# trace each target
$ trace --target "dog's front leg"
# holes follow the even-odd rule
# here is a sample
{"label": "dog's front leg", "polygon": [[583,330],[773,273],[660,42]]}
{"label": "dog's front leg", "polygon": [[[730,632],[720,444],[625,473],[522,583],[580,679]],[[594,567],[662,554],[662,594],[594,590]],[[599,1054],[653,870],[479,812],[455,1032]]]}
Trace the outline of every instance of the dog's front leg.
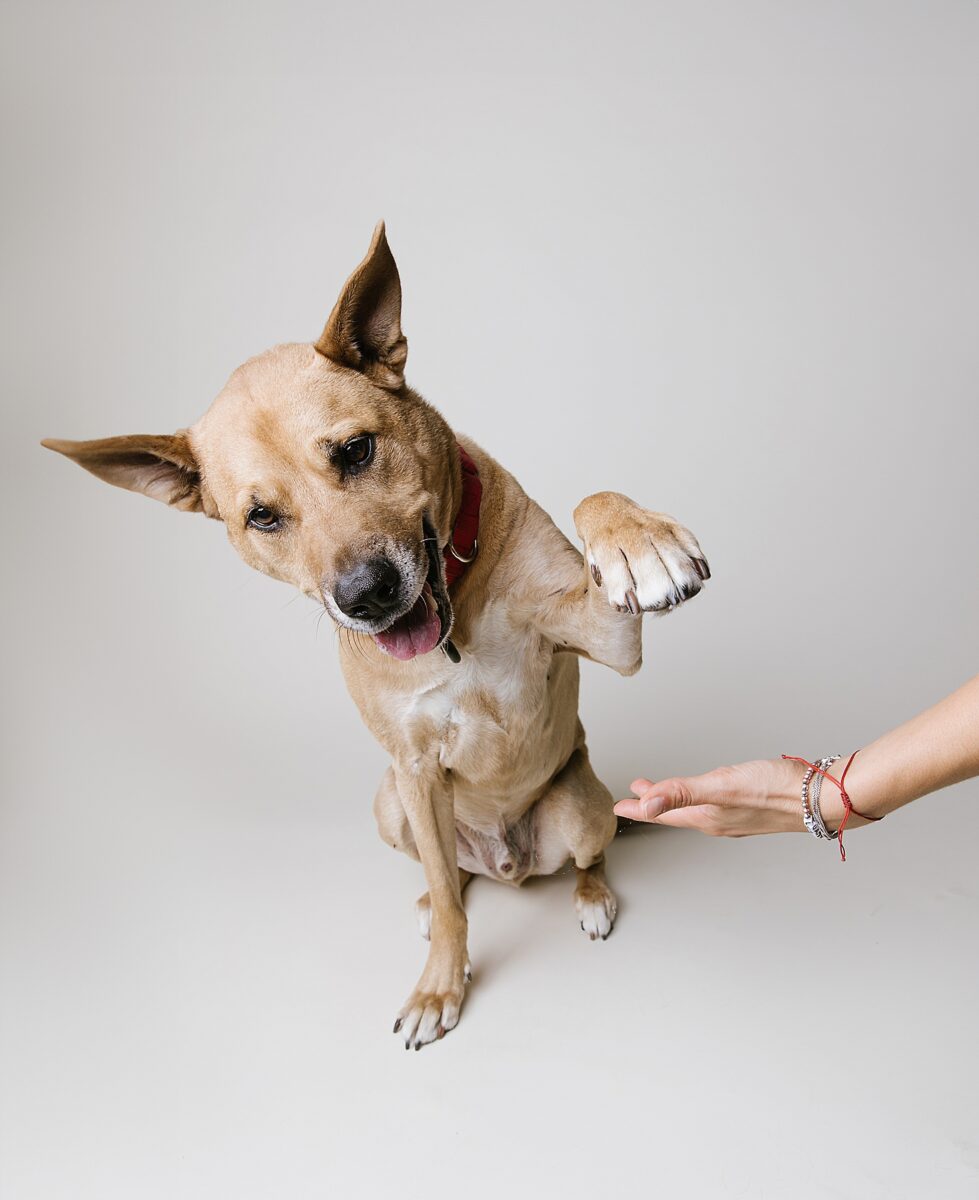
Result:
{"label": "dog's front leg", "polygon": [[458,1023],[466,983],[471,976],[467,953],[467,920],[462,903],[457,857],[452,784],[439,764],[437,753],[394,764],[396,782],[425,873],[431,906],[430,950],[423,974],[397,1017],[393,1030],[404,1035],[406,1048],[418,1048],[441,1037]]}
{"label": "dog's front leg", "polygon": [[583,499],[574,512],[575,526],[584,544],[584,564],[574,585],[547,597],[542,624],[561,643],[624,674],[634,673],[641,664],[641,613],[668,613],[698,593],[711,573],[695,535],[671,517],[644,509],[626,496],[605,491]]}

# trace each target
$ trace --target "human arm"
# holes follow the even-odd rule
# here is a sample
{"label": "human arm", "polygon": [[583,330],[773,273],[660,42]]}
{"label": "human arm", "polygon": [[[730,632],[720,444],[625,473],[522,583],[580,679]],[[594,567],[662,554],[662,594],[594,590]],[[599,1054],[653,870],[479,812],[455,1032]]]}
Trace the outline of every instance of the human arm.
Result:
{"label": "human arm", "polygon": [[[979,774],[979,679],[978,675],[937,704],[863,748],[853,760],[845,784],[855,809],[847,828],[867,823],[857,812],[877,819],[920,797]],[[723,767],[699,776],[652,781],[640,777],[630,786],[635,795],[614,805],[616,814],[635,820],[695,829],[717,835],[732,836],[804,830],[800,797],[804,765],[775,758]],[[834,831],[843,819],[844,807],[837,789],[828,781],[821,791],[820,806],[826,825]]]}

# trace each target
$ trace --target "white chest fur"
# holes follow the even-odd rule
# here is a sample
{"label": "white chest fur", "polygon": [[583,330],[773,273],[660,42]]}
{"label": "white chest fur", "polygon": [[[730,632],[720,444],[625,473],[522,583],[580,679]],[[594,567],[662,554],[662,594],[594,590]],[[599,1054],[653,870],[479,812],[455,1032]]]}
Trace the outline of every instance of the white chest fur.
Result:
{"label": "white chest fur", "polygon": [[447,663],[438,680],[400,698],[398,718],[408,726],[416,726],[420,735],[434,736],[439,744],[440,763],[474,785],[492,786],[494,792],[506,787],[515,770],[521,774],[521,765],[530,748],[528,742],[535,737],[535,727],[545,723],[552,649],[535,630],[513,624],[503,601],[487,605],[476,622],[458,665]]}

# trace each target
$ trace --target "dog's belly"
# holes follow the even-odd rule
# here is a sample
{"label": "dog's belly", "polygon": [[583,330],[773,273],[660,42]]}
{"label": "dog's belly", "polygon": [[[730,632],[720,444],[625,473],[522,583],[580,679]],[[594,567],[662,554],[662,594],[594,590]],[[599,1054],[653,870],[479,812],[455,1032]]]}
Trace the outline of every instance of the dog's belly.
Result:
{"label": "dog's belly", "polygon": [[539,862],[535,810],[533,803],[519,818],[508,826],[501,823],[495,833],[473,828],[457,818],[456,825],[457,860],[459,867],[476,874],[486,875],[517,885],[536,870]]}

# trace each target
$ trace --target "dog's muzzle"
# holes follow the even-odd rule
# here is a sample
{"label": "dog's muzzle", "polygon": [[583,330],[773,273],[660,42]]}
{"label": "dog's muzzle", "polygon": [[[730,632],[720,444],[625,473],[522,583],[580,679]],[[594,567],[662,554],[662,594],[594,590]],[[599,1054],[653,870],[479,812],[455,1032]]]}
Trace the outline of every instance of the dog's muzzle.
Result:
{"label": "dog's muzzle", "polygon": [[[381,556],[361,561],[337,579],[330,594],[323,592],[327,609],[335,609],[341,623],[369,635],[383,652],[400,661],[407,661],[447,643],[453,617],[445,576],[444,562],[434,529],[426,517],[423,523],[423,536],[413,555],[405,548],[405,561],[401,569],[389,558]],[[458,662],[458,651],[449,656]],[[413,589],[406,597],[405,587]]]}

